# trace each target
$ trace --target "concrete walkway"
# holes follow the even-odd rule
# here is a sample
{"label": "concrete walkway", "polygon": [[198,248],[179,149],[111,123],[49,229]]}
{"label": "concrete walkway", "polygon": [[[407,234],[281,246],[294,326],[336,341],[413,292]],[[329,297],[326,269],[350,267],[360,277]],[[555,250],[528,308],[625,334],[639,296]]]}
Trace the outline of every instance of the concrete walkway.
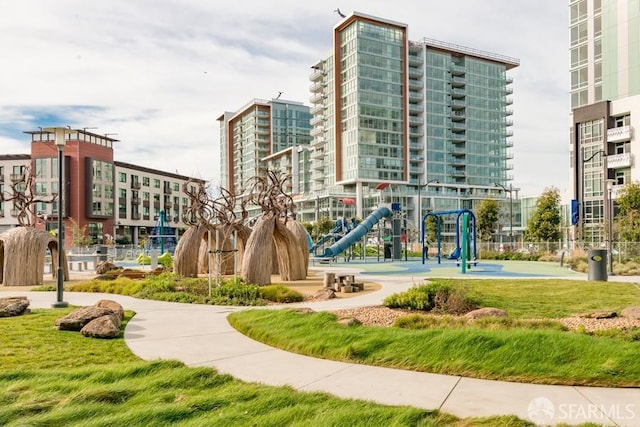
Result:
{"label": "concrete walkway", "polygon": [[[413,406],[426,409],[436,409],[462,417],[502,415],[510,414],[544,425],[560,423],[576,424],[588,421],[605,425],[640,426],[640,389],[625,389],[539,385],[482,380],[377,367],[318,359],[286,352],[254,341],[235,331],[225,319],[228,314],[242,308],[171,303],[137,299],[125,296],[84,293],[65,293],[64,299],[71,304],[80,306],[93,304],[101,298],[114,299],[137,314],[128,324],[125,333],[125,342],[135,354],[143,359],[177,359],[191,366],[207,366],[245,381],[256,382],[272,385],[289,385],[301,391],[324,391],[341,397],[370,400],[384,404]],[[351,298],[296,304],[319,310],[329,310],[379,304],[385,296],[408,288],[416,282],[409,276],[367,275],[366,280],[380,283],[382,287],[380,291]],[[2,296],[24,295],[31,299],[31,308],[49,308],[55,299],[55,292],[42,292],[12,291],[4,287]],[[330,267],[331,271],[358,272],[354,269]],[[626,281],[640,282],[640,278],[626,278]]]}

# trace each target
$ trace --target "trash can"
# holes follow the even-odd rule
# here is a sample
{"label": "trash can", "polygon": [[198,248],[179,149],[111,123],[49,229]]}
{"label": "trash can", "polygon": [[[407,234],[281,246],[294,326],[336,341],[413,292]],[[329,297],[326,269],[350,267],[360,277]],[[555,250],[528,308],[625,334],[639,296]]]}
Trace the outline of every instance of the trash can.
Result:
{"label": "trash can", "polygon": [[96,249],[97,259],[98,262],[107,261],[108,257],[108,250],[107,246],[101,245],[96,245]]}
{"label": "trash can", "polygon": [[608,281],[607,272],[607,249],[588,249],[588,280],[593,281]]}
{"label": "trash can", "polygon": [[388,243],[385,243],[384,246],[384,259],[391,259],[392,257],[392,244]]}

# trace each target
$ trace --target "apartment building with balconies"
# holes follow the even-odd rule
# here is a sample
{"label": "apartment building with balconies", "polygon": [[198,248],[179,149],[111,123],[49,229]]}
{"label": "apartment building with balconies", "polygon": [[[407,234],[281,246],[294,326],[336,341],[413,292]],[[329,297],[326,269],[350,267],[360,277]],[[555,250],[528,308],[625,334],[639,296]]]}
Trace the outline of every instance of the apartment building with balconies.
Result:
{"label": "apartment building with balconies", "polygon": [[575,240],[585,244],[599,244],[609,240],[615,240],[615,236],[609,236],[611,229],[605,225],[610,223],[615,213],[615,201],[621,188],[628,183],[640,180],[640,170],[634,162],[640,154],[634,130],[640,126],[640,9],[636,0],[572,0],[568,3],[570,8],[571,104],[570,128],[571,176],[575,203],[572,217],[575,228]]}
{"label": "apartment building with balconies", "polygon": [[[81,129],[71,130],[67,133],[63,156],[63,176],[64,194],[62,212],[65,230],[69,231],[72,219],[80,228],[86,227],[89,236],[94,243],[104,243],[112,239],[137,245],[143,237],[149,235],[162,214],[167,226],[177,235],[188,226],[182,220],[190,203],[182,187],[189,182],[192,187],[206,182],[203,180],[114,160],[114,145],[118,140]],[[20,155],[0,155],[0,190],[10,198],[12,191],[8,183],[18,180],[29,168],[34,178],[33,189],[23,189],[32,192],[43,200],[53,200],[52,203],[38,202],[34,208],[36,228],[57,229],[58,201],[55,197],[58,193],[58,150],[54,143],[54,134],[43,130],[24,132],[31,136],[31,153]],[[17,208],[12,201],[0,202],[0,231],[17,225]],[[72,239],[65,239],[65,245],[72,246]]]}

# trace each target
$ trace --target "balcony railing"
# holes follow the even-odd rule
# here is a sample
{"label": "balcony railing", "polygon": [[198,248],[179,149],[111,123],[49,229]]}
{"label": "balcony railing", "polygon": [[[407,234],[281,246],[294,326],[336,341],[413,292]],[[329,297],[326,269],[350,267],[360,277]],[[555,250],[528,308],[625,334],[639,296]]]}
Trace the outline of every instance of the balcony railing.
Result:
{"label": "balcony railing", "polygon": [[139,181],[135,181],[131,182],[131,188],[134,189],[138,190],[141,189],[141,185]]}
{"label": "balcony railing", "polygon": [[131,218],[134,220],[140,220],[141,218],[141,214],[139,213],[132,213]]}
{"label": "balcony railing", "polygon": [[633,155],[630,153],[620,153],[622,154],[607,155],[607,165],[608,169],[614,169],[632,167],[633,165]]}

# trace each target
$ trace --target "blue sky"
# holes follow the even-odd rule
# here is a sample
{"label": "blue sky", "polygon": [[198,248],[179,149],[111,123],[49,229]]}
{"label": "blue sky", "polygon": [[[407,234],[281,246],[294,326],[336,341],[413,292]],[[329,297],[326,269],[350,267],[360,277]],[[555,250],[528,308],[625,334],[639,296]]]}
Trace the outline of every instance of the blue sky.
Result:
{"label": "blue sky", "polygon": [[29,138],[21,132],[47,126],[97,127],[93,132],[116,134],[116,160],[217,181],[220,167],[218,162],[219,128],[216,119],[225,111],[234,111],[254,98],[270,99],[282,91],[282,98],[308,103],[310,65],[331,53],[332,29],[341,19],[333,10],[338,6],[344,14],[356,11],[408,24],[410,40],[427,37],[521,59],[521,66],[513,70],[514,187],[521,188],[523,195],[534,195],[553,185],[569,197],[568,4],[560,0],[462,0],[455,2],[403,0],[371,0],[343,1],[333,4],[292,0],[217,2],[197,0],[114,0],[102,2],[79,0],[0,0],[0,154],[29,153]]}

